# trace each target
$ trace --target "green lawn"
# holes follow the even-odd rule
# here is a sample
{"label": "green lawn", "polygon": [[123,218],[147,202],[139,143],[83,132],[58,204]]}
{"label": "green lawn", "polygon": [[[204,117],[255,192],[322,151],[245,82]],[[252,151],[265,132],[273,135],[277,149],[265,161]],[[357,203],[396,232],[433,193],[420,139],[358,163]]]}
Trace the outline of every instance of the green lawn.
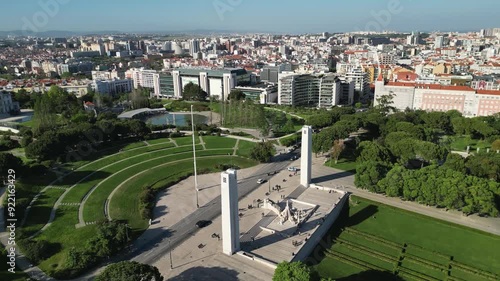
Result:
{"label": "green lawn", "polygon": [[41,194],[32,206],[30,212],[25,223],[27,225],[22,229],[28,233],[33,233],[41,229],[48,221],[52,208],[57,200],[64,192],[64,190],[58,189],[48,189]]}
{"label": "green lawn", "polygon": [[[358,261],[366,266],[372,265],[391,272],[396,265],[387,261],[385,257],[398,260],[400,255],[405,256],[398,268],[401,272],[400,276],[405,280],[412,280],[407,273],[422,277],[427,280],[445,280],[452,256],[453,261],[478,271],[491,276],[500,275],[500,237],[449,223],[352,196],[349,213],[350,217],[336,225],[331,233],[336,241],[331,248],[327,250],[326,256],[315,268],[322,277],[336,279],[345,278],[368,270],[355,265],[350,261],[346,261],[346,257]],[[460,277],[464,270],[452,264],[451,275],[466,280],[488,280],[481,275],[469,273],[467,278]],[[343,254],[343,259],[335,256]],[[347,245],[341,241],[348,241]]]}
{"label": "green lawn", "polygon": [[206,148],[208,149],[229,148],[234,147],[236,144],[237,140],[235,139],[222,137],[210,136],[206,136],[202,137],[205,143]]}
{"label": "green lawn", "polygon": [[326,166],[340,170],[349,172],[354,173],[356,172],[356,162],[343,158],[339,159],[336,165],[334,160],[329,160],[325,163],[325,167]]}
{"label": "green lawn", "polygon": [[168,138],[163,138],[159,139],[147,140],[147,142],[151,145],[161,144],[166,143],[171,143],[170,139]]}
{"label": "green lawn", "polygon": [[462,136],[458,137],[452,137],[451,149],[457,151],[465,151],[467,150],[467,146],[470,146],[470,152],[474,152],[479,148],[482,150],[489,148],[491,148],[491,143],[487,142],[487,141],[471,139],[471,137],[469,136]]}
{"label": "green lawn", "polygon": [[146,146],[147,145],[143,142],[136,142],[138,143],[133,143],[125,146],[122,150],[125,151],[135,149],[137,148]]}
{"label": "green lawn", "polygon": [[[173,139],[177,144],[178,146],[191,145],[192,145],[192,136],[187,137],[173,138]],[[195,137],[195,143],[198,144],[200,143],[199,137]]]}
{"label": "green lawn", "polygon": [[256,145],[256,143],[247,141],[242,141],[240,140],[238,147],[237,155],[243,157],[249,158],[251,153],[253,149]]}

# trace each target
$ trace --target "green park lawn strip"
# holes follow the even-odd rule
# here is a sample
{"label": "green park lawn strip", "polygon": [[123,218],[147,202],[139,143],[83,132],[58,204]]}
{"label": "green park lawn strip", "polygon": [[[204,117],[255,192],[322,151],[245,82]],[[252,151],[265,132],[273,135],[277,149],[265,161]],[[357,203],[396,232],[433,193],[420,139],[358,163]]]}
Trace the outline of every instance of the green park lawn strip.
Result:
{"label": "green park lawn strip", "polygon": [[52,209],[58,198],[63,194],[65,190],[57,189],[48,189],[41,194],[31,207],[30,214],[27,218],[25,225],[22,230],[29,234],[33,233],[41,229],[47,222],[50,215]]}
{"label": "green park lawn strip", "polygon": [[342,158],[338,160],[337,164],[335,164],[335,161],[328,160],[325,164],[326,166],[343,171],[352,172],[350,173],[355,173],[357,163],[354,161],[349,160],[344,158]]}
{"label": "green park lawn strip", "polygon": [[430,277],[434,278],[438,280],[444,280],[447,275],[447,270],[441,269],[431,268],[422,264],[419,263],[414,260],[406,258],[402,261],[402,263],[401,267],[407,269],[417,272],[421,274],[424,274]]}
{"label": "green park lawn strip", "polygon": [[441,253],[436,253],[428,249],[426,249],[412,245],[408,245],[406,249],[406,252],[411,255],[420,258],[428,260],[428,261],[443,265],[449,264],[450,260],[450,256],[439,254]]}
{"label": "green park lawn strip", "polygon": [[162,144],[167,143],[171,143],[170,139],[168,138],[163,138],[159,139],[147,140],[147,142],[151,145]]}
{"label": "green park lawn strip", "polygon": [[370,255],[365,253],[362,251],[358,251],[348,247],[345,244],[335,243],[332,248],[333,251],[352,257],[358,260],[368,264],[377,266],[388,271],[392,271],[394,266],[394,264],[390,262],[382,260]]}
{"label": "green park lawn strip", "polygon": [[143,142],[136,142],[138,143],[134,143],[127,145],[121,149],[124,151],[135,149],[137,148],[146,146],[147,145]]}
{"label": "green park lawn strip", "polygon": [[357,267],[342,261],[342,260],[329,257],[325,257],[321,263],[315,266],[315,270],[319,273],[320,276],[327,276],[335,280],[345,277],[354,275],[364,271]]}
{"label": "green park lawn strip", "polygon": [[229,148],[234,147],[236,144],[237,140],[235,139],[222,137],[210,136],[206,136],[202,137],[205,143],[206,148],[208,149]]}
{"label": "green park lawn strip", "polygon": [[452,277],[457,277],[461,279],[462,280],[468,280],[481,281],[496,280],[494,279],[488,279],[484,277],[467,271],[459,268],[456,268],[452,267],[451,274]]}
{"label": "green park lawn strip", "polygon": [[[500,237],[472,229],[453,224],[378,203],[352,196],[349,212],[351,217],[343,223],[348,227],[337,237],[347,240],[377,252],[392,255],[396,254],[393,249],[397,245],[407,244],[406,251],[408,253],[400,268],[407,268],[442,281],[447,273],[440,270],[447,267],[452,255],[454,261],[459,262],[476,270],[486,272],[490,274],[500,274],[500,265],[498,261],[498,254],[500,250]],[[331,257],[325,258],[315,267],[323,278],[339,279],[352,275],[352,265],[343,270],[343,265]],[[339,243],[333,245],[331,251],[346,255],[385,268],[382,260],[375,257],[367,251],[354,251]],[[483,276],[463,278],[460,274],[464,271],[453,266],[452,275],[465,280],[484,280]],[[390,243],[385,250],[382,244],[385,238]],[[360,268],[357,273],[365,271]],[[404,277],[404,281],[410,278]],[[460,270],[458,274],[453,273]]]}
{"label": "green park lawn strip", "polygon": [[469,136],[455,136],[457,137],[453,137],[453,141],[451,144],[451,149],[457,151],[465,151],[467,150],[467,146],[470,146],[470,152],[475,152],[479,147],[482,151],[488,148],[491,148],[491,143],[487,142],[487,141],[471,139],[471,137]]}
{"label": "green park lawn strip", "polygon": [[[106,218],[104,211],[105,203],[108,197],[116,187],[130,178],[142,172],[149,170],[156,170],[156,167],[171,162],[187,159],[192,162],[192,152],[181,152],[183,153],[173,154],[157,159],[141,163],[135,166],[132,166],[121,171],[115,173],[100,184],[88,198],[83,209],[83,214],[85,222],[95,222]],[[225,150],[203,151],[199,151],[197,157],[200,157],[214,155],[222,155],[227,154],[229,150]],[[143,174],[137,178],[142,178],[144,182],[154,182],[154,179],[150,177],[142,177]]]}
{"label": "green park lawn strip", "polygon": [[59,247],[61,247],[61,251],[46,260],[41,262],[38,266],[45,272],[50,274],[54,272],[65,268],[66,259],[68,251],[72,248],[84,250],[86,242],[95,235],[96,227],[95,225],[89,225],[75,230],[75,226],[78,222],[78,206],[61,206],[57,211],[56,216],[56,220],[44,231],[35,239],[44,240],[55,244]]}
{"label": "green park lawn strip", "polygon": [[256,143],[247,141],[239,141],[237,155],[247,158],[250,158],[250,155],[253,149],[256,145]]}
{"label": "green park lawn strip", "polygon": [[[191,159],[186,159],[183,161],[155,168],[127,182],[116,191],[109,203],[110,215],[113,220],[127,220],[133,230],[141,232],[146,229],[148,225],[148,221],[141,218],[139,210],[139,196],[130,196],[130,194],[140,194],[144,187],[149,187],[153,183],[163,182],[162,186],[157,184],[156,188],[164,188],[178,181],[182,178],[193,174],[193,164]],[[198,169],[212,172],[221,171],[215,168],[215,163],[228,163],[231,161],[240,168],[245,168],[250,167],[256,164],[254,161],[242,158],[224,156],[204,158],[201,156],[197,161]],[[175,208],[179,208],[183,206],[175,206]]]}
{"label": "green park lawn strip", "polygon": [[360,236],[345,232],[343,232],[340,236],[339,238],[359,245],[365,247],[367,247],[375,251],[389,255],[395,257],[399,257],[399,256],[401,252],[402,246],[402,244],[400,248],[390,247],[390,246],[386,244],[368,240]]}
{"label": "green park lawn strip", "polygon": [[[101,170],[95,173],[91,176],[68,192],[63,201],[63,202],[68,203],[77,203],[81,202],[84,197],[92,188],[94,186],[112,174],[115,173],[132,165],[160,157],[165,156],[176,153],[187,152],[192,151],[192,148],[188,146],[185,147],[171,148],[160,151],[156,151],[155,153],[149,153],[138,156],[131,158],[123,159],[119,159],[125,161],[118,162],[106,163],[106,165],[112,165],[108,167],[103,169],[101,168],[105,166],[103,166],[98,168],[103,170]],[[94,171],[98,171],[97,167],[92,170],[86,173],[91,173]],[[78,181],[72,181],[73,184]]]}
{"label": "green park lawn strip", "polygon": [[[173,138],[173,139],[177,144],[179,146],[192,145],[192,136],[187,137]],[[195,143],[198,144],[200,143],[199,137],[195,137]]]}

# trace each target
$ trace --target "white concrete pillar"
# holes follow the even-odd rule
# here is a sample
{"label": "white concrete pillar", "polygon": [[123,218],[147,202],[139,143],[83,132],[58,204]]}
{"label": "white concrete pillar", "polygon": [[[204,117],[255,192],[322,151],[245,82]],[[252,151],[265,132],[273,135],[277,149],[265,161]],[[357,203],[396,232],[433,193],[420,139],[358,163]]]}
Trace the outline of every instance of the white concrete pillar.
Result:
{"label": "white concrete pillar", "polygon": [[232,255],[240,250],[239,225],[238,193],[237,174],[236,170],[231,169],[221,173],[221,199],[222,221],[222,233],[223,253],[227,255]]}
{"label": "white concrete pillar", "polygon": [[312,155],[312,126],[304,126],[302,129],[302,136],[301,159],[301,166],[300,171],[301,175],[301,179],[300,183],[305,187],[309,187],[311,182],[311,177]]}

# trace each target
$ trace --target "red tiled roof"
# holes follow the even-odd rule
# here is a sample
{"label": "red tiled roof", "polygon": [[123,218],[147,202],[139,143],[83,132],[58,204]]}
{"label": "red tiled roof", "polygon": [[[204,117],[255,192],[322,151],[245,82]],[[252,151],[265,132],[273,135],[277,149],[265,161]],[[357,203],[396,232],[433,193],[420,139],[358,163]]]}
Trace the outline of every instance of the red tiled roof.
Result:
{"label": "red tiled roof", "polygon": [[496,90],[477,90],[477,94],[488,95],[500,95],[500,91]]}

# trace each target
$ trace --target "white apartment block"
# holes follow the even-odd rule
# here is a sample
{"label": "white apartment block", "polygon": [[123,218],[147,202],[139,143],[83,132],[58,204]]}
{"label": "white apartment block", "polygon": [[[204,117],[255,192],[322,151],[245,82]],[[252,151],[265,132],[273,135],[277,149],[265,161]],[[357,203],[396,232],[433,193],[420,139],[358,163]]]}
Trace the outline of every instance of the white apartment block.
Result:
{"label": "white apartment block", "polygon": [[341,81],[336,74],[313,75],[307,74],[284,74],[280,76],[278,84],[278,104],[282,105],[297,106],[303,106],[329,108],[339,104],[341,99],[342,91]]}
{"label": "white apartment block", "polygon": [[133,88],[133,81],[130,79],[114,79],[112,80],[94,80],[91,85],[93,90],[98,93],[110,95],[116,95],[124,93],[128,93],[132,92]]}

